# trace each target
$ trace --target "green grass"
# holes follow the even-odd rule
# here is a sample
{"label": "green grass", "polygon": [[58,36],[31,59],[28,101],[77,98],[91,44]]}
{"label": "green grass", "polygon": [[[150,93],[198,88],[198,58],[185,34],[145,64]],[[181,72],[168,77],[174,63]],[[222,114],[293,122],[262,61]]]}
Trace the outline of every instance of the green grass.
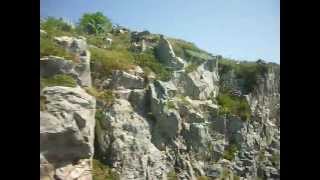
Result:
{"label": "green grass", "polygon": [[260,150],[258,154],[258,161],[260,162],[265,161],[266,157],[265,156],[265,151],[264,150]]}
{"label": "green grass", "polygon": [[46,109],[46,97],[44,96],[40,96],[40,111],[45,111]]}
{"label": "green grass", "polygon": [[211,178],[207,176],[199,176],[198,175],[197,180],[211,180]]}
{"label": "green grass", "polygon": [[280,155],[278,154],[273,154],[270,159],[270,161],[271,161],[273,165],[278,165],[280,161]]}
{"label": "green grass", "polygon": [[183,40],[170,38],[169,40],[172,45],[174,51],[176,55],[184,59],[189,62],[194,62],[192,63],[200,62],[200,63],[211,58],[211,56],[206,52],[200,49],[194,44]]}
{"label": "green grass", "polygon": [[245,98],[243,97],[238,97],[230,95],[228,92],[220,92],[217,98],[217,101],[220,107],[220,113],[225,114],[231,114],[239,116],[242,120],[247,121],[251,116],[251,112],[250,107]]}
{"label": "green grass", "polygon": [[114,172],[112,172],[110,167],[104,164],[98,160],[97,159],[93,159],[92,162],[92,174],[93,180],[118,180],[120,179],[119,175],[118,175]]}
{"label": "green grass", "polygon": [[165,104],[168,109],[176,109],[176,107],[174,101],[170,100],[169,100],[165,103],[167,104]]}
{"label": "green grass", "polygon": [[173,169],[172,171],[170,171],[167,175],[168,180],[178,180],[176,173]]}
{"label": "green grass", "polygon": [[181,95],[177,95],[178,99],[179,97],[179,103],[180,101],[183,105],[187,106],[191,106],[192,105],[190,101],[188,100],[187,100],[186,96]]}
{"label": "green grass", "polygon": [[234,72],[236,77],[244,80],[243,88],[246,93],[252,92],[252,91],[257,84],[257,79],[267,73],[268,69],[271,65],[272,64],[258,64],[254,62],[242,62],[238,64],[234,60],[224,59],[223,58],[219,60],[219,75],[224,74],[230,72],[232,69]]}
{"label": "green grass", "polygon": [[92,65],[92,71],[99,74],[101,77],[110,76],[112,72],[112,70],[123,70],[125,71],[130,69],[134,67],[134,59],[132,55],[129,51],[125,50],[109,50],[97,48],[90,48],[91,53]]}
{"label": "green grass", "polygon": [[53,17],[48,17],[46,20],[40,23],[40,28],[44,30],[49,34],[47,35],[51,37],[58,36],[72,36],[80,33],[75,29],[73,29],[69,24],[65,23],[62,19],[58,19]]}
{"label": "green grass", "polygon": [[191,63],[193,64],[189,64],[185,69],[185,72],[188,73],[190,73],[194,71],[198,68],[199,65],[197,64]]}
{"label": "green grass", "polygon": [[114,102],[115,98],[115,96],[111,90],[99,90],[93,87],[89,88],[85,88],[86,92],[91,95],[95,97],[98,100],[102,102],[106,105],[110,105]]}
{"label": "green grass", "polygon": [[233,176],[233,180],[240,180],[240,176],[234,175]]}
{"label": "green grass", "polygon": [[145,70],[146,70],[146,73],[150,72],[150,70],[154,72],[159,80],[165,81],[169,80],[173,72],[167,69],[166,69],[164,65],[160,63],[159,62],[156,58],[153,51],[151,50],[145,52],[144,53],[134,54],[134,63],[140,66]]}
{"label": "green grass", "polygon": [[228,146],[225,150],[223,156],[223,158],[231,161],[235,158],[235,154],[238,150],[236,146],[237,145],[232,144]]}
{"label": "green grass", "polygon": [[74,60],[75,58],[75,56],[71,53],[68,52],[63,48],[54,42],[54,40],[49,37],[40,37],[40,57],[48,56],[52,55],[54,56],[58,56],[63,58],[67,60]]}
{"label": "green grass", "polygon": [[76,87],[77,85],[76,81],[73,77],[66,75],[60,74],[49,78],[42,78],[40,79],[40,83],[42,88],[49,86],[61,86],[72,87]]}

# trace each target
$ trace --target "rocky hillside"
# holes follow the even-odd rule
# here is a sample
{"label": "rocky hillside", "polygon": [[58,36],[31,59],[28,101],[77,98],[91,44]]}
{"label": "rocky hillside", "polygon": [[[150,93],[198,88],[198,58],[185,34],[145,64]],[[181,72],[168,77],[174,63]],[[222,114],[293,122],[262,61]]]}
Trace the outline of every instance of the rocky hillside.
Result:
{"label": "rocky hillside", "polygon": [[118,179],[154,180],[163,179],[195,180],[216,179],[233,180],[248,179],[280,179],[280,65],[265,62],[261,60],[254,62],[239,62],[210,54],[185,41],[147,32],[134,32],[122,27],[113,27],[111,31],[97,35],[90,35],[68,29],[54,28],[42,21],[40,34],[40,180],[87,180]]}

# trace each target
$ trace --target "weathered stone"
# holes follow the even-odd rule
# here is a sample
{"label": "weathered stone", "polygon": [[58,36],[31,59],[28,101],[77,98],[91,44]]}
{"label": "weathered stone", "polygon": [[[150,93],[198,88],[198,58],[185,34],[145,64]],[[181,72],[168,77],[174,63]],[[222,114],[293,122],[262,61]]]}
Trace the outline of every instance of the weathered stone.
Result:
{"label": "weathered stone", "polygon": [[116,89],[122,87],[128,89],[143,89],[144,87],[144,80],[142,77],[133,75],[123,71],[115,70],[117,71],[113,71],[112,78],[110,85],[111,88]]}
{"label": "weathered stone", "polygon": [[160,36],[160,40],[158,45],[156,48],[157,55],[160,60],[161,61],[165,63],[171,68],[175,70],[181,69],[184,67],[185,63],[182,59],[176,56],[173,50],[172,46],[169,41],[162,36]]}
{"label": "weathered stone", "polygon": [[[43,89],[42,95],[46,97],[46,111],[40,111],[40,156],[55,168],[55,175],[63,179],[74,179],[91,180],[91,174],[87,172],[91,167],[90,162],[94,152],[93,142],[94,138],[95,114],[95,98],[89,95],[82,89],[78,87],[77,88],[54,86],[56,87],[47,87]],[[86,165],[82,164],[86,161]],[[51,175],[54,172],[50,171]],[[61,177],[65,175],[67,177]]]}
{"label": "weathered stone", "polygon": [[165,165],[164,161],[165,157],[163,155],[151,142],[150,128],[148,122],[142,117],[135,112],[129,102],[123,99],[118,99],[114,105],[106,111],[106,118],[103,123],[98,126],[99,130],[97,134],[97,139],[100,145],[99,147],[103,154],[109,157],[113,166],[120,172],[121,179],[144,179],[146,176],[150,179],[161,179],[165,177]]}
{"label": "weathered stone", "polygon": [[194,71],[189,73],[185,73],[181,74],[180,79],[180,80],[176,82],[178,87],[183,87],[179,89],[182,91],[181,93],[192,98],[193,99],[206,100],[213,97],[213,98],[217,96],[219,89],[219,81],[217,61],[215,60],[209,60],[198,66],[198,68]]}

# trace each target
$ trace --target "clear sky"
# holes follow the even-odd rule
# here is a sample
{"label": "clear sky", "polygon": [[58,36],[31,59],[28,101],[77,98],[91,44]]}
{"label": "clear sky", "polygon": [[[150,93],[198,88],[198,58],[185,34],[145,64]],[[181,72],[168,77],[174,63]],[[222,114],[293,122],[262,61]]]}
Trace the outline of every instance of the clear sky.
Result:
{"label": "clear sky", "polygon": [[41,6],[41,16],[47,16],[64,17],[76,22],[83,13],[100,11],[110,18],[113,22],[137,31],[148,30],[153,33],[159,33],[168,36],[182,39],[193,42],[199,47],[213,54],[219,54],[226,57],[244,60],[254,61],[260,58],[270,62],[275,62],[280,63],[280,0],[40,0]]}

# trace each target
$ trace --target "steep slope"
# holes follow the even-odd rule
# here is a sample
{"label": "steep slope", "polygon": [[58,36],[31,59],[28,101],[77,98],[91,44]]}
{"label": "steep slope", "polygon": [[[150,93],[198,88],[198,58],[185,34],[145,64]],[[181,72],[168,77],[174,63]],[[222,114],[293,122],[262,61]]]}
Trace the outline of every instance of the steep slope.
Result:
{"label": "steep slope", "polygon": [[[241,62],[229,61],[196,48],[193,44],[145,32],[121,32],[115,29],[107,36],[114,39],[113,43],[101,41],[90,45],[89,51],[84,37],[58,37],[54,38],[59,46],[72,53],[74,59],[70,61],[52,56],[43,57],[40,62],[41,66],[40,73],[44,80],[59,75],[71,76],[79,86],[67,88],[55,85],[40,90],[41,95],[46,98],[45,108],[40,111],[41,125],[40,134],[46,135],[50,133],[48,129],[56,129],[49,135],[57,138],[41,140],[40,156],[43,160],[41,166],[42,180],[46,177],[65,179],[81,179],[79,174],[71,172],[83,172],[90,168],[93,172],[88,174],[82,179],[98,179],[95,168],[91,163],[79,169],[77,163],[72,163],[71,156],[80,159],[78,164],[84,161],[90,162],[94,151],[95,159],[106,165],[114,176],[106,175],[104,179],[208,179],[212,178],[223,179],[280,179],[280,66],[276,64],[267,64],[262,61],[256,62]],[[65,132],[69,138],[60,139],[61,132]],[[65,148],[67,155],[55,156]],[[86,115],[73,112],[74,107]],[[46,160],[52,167],[44,168]],[[58,152],[54,146],[61,148]],[[71,132],[66,124],[70,124]],[[93,115],[96,111],[95,122]],[[95,148],[92,147],[95,140]]]}

